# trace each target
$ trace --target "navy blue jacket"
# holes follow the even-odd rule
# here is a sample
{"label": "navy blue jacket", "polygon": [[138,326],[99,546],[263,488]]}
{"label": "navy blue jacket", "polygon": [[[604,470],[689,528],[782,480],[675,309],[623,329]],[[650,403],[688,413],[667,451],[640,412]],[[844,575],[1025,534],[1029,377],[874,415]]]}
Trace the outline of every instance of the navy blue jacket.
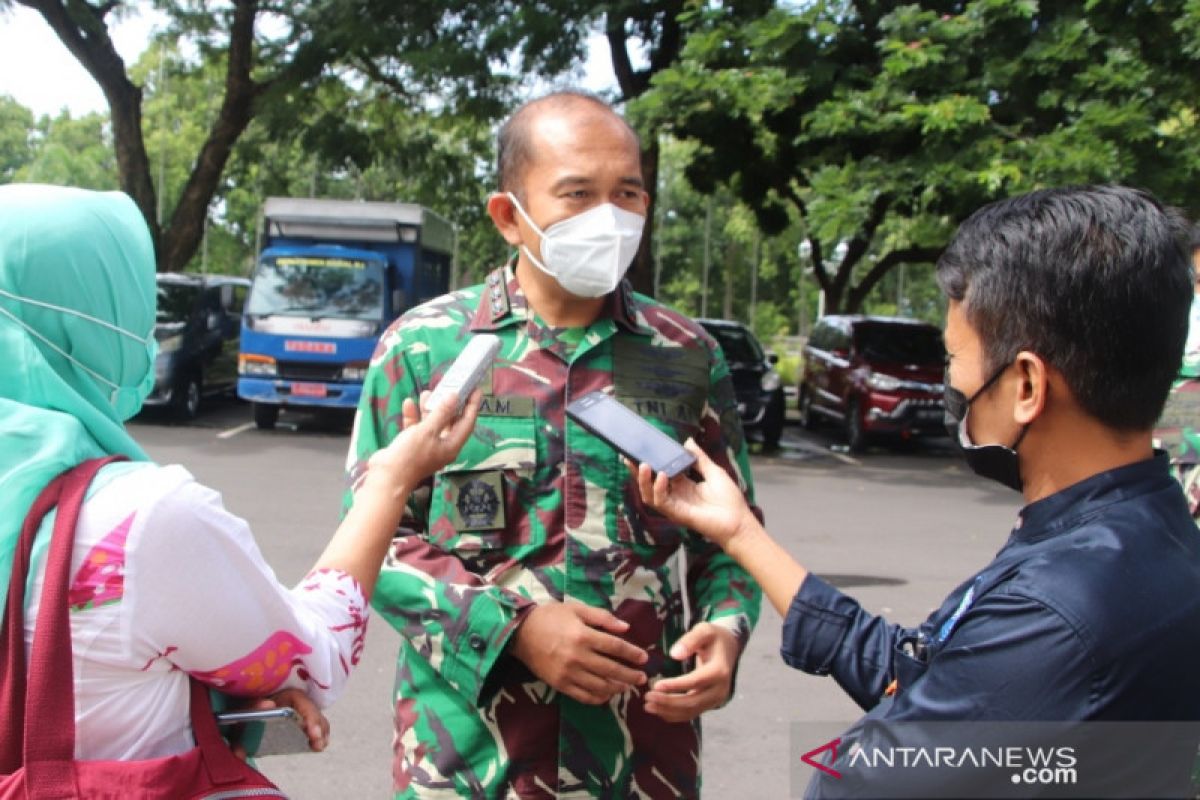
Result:
{"label": "navy blue jacket", "polygon": [[[986,568],[962,584],[918,628],[902,628],[864,611],[857,602],[810,574],[793,600],[785,620],[781,653],[787,664],[815,675],[830,674],[869,714],[840,737],[841,751],[830,763],[848,771],[845,776],[814,772],[806,797],[903,797],[1034,796],[1036,789],[1001,771],[853,769],[853,752],[900,746],[916,751],[964,741],[959,728],[951,735],[937,725],[989,721],[990,725],[970,727],[967,740],[984,741],[1010,723],[1057,721],[1200,721],[1200,535],[1163,454],[1143,462],[1102,473],[1025,507],[1005,546]],[[1193,796],[1189,776],[1200,739],[1200,726],[1160,725],[1122,731],[1110,758],[1094,750],[1077,778],[1092,782],[1068,787],[1089,796],[1086,785],[1107,792],[1120,785],[1127,796]],[[1052,744],[1067,741],[1041,727],[1026,744]],[[894,695],[884,697],[894,680]]]}
{"label": "navy blue jacket", "polygon": [[803,583],[786,614],[781,652],[788,665],[812,674],[830,674],[864,710],[874,708],[894,679],[899,684],[893,701],[882,716],[894,720],[1200,720],[1200,537],[1178,485],[1171,477],[1162,454],[1146,461],[1102,473],[1025,507],[1005,546],[987,567],[954,590],[936,612],[917,628],[902,628],[864,611],[855,601],[812,574]]}

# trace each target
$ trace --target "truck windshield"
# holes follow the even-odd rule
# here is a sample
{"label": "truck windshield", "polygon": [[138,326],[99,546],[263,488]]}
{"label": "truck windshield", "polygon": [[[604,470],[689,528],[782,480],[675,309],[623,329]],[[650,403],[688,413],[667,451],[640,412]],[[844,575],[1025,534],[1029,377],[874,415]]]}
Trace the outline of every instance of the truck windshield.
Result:
{"label": "truck windshield", "polygon": [[281,256],[263,257],[255,274],[246,311],[252,315],[278,315],[379,321],[383,315],[383,272],[381,262],[333,256]]}

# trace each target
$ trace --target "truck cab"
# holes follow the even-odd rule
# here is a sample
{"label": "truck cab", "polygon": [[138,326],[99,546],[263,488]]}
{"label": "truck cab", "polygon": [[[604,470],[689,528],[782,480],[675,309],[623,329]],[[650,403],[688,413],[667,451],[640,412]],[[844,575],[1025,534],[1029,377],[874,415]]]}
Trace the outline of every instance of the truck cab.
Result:
{"label": "truck cab", "polygon": [[448,291],[453,230],[449,223],[426,209],[412,204],[280,198],[269,198],[263,212],[264,239],[245,308],[239,365],[238,396],[253,403],[255,424],[264,429],[274,428],[281,408],[287,406],[356,409],[362,384],[379,336],[403,311]]}

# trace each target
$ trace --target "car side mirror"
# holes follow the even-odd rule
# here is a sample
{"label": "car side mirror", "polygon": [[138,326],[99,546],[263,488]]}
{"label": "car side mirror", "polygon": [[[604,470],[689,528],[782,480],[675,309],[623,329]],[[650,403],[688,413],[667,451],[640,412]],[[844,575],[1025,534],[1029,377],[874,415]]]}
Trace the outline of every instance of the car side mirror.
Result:
{"label": "car side mirror", "polygon": [[767,352],[767,358],[768,362],[772,365],[776,365],[779,363],[780,359],[779,355],[773,352]]}

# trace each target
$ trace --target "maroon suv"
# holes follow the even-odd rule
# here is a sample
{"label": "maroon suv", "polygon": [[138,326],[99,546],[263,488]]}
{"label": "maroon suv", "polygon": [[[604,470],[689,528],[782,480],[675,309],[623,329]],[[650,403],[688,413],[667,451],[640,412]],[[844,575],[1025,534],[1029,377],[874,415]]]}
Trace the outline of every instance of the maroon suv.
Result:
{"label": "maroon suv", "polygon": [[943,410],[943,384],[946,356],[940,329],[917,320],[850,315],[831,315],[819,319],[804,349],[804,367],[799,386],[798,402],[802,424],[810,430],[823,421],[835,421],[843,427],[850,450],[859,451],[878,433],[905,440],[922,435],[944,435]]}

